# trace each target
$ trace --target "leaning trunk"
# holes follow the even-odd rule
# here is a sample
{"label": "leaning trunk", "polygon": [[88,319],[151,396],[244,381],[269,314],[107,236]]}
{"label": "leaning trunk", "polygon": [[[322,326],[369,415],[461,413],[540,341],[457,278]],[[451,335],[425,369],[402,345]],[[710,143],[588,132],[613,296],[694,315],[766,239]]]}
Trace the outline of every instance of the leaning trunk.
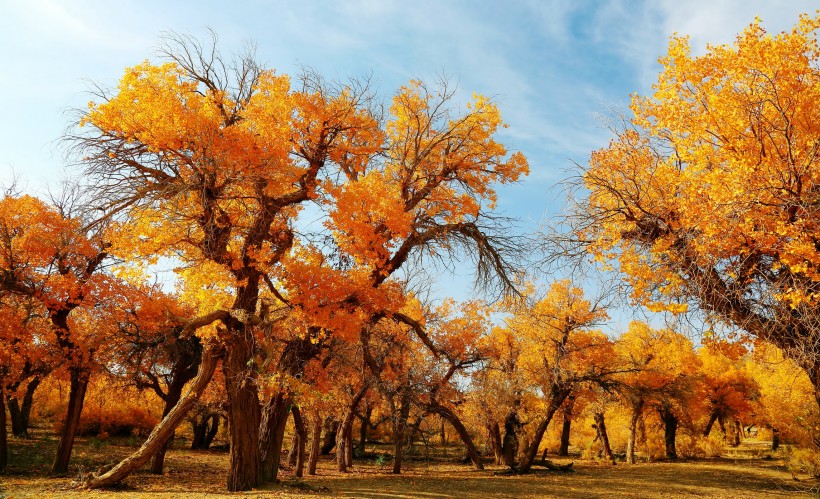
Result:
{"label": "leaning trunk", "polygon": [[[337,438],[337,449],[336,453],[337,459],[337,467],[339,472],[346,472],[350,461],[352,461],[352,449],[350,445],[352,441],[352,430],[354,419],[358,406],[366,395],[370,385],[366,382],[354,395],[346,409]],[[351,455],[351,460],[348,459],[348,451]]]}
{"label": "leaning trunk", "polygon": [[205,432],[204,440],[201,448],[205,450],[209,449],[212,443],[218,432],[220,423],[220,418],[219,414],[213,414],[209,417],[211,422],[206,433]]}
{"label": "leaning trunk", "polygon": [[262,416],[260,445],[262,460],[262,477],[264,481],[271,482],[277,480],[284,438],[284,433],[288,417],[290,400],[289,394],[281,392],[272,398],[266,406]]}
{"label": "leaning trunk", "polygon": [[168,414],[153,430],[144,444],[134,453],[122,461],[109,471],[99,477],[89,474],[83,479],[83,487],[92,489],[110,486],[126,478],[129,474],[143,466],[159,449],[174,431],[176,427],[184,418],[187,413],[196,403],[208,385],[216,368],[220,355],[207,349],[203,354],[198,373],[185,394],[176,405]]}
{"label": "leaning trunk", "polygon": [[720,413],[716,410],[711,413],[711,414],[703,433],[704,437],[708,437],[710,435],[712,428],[714,424],[717,420]]}
{"label": "leaning trunk", "polygon": [[230,451],[230,462],[227,483],[227,491],[232,492],[249,490],[256,487],[261,483],[262,467],[259,444],[260,408],[255,372],[250,365],[253,358],[253,332],[251,326],[242,324],[231,324],[229,327],[234,339],[230,342],[223,367],[228,404],[227,413],[229,425]]}
{"label": "leaning trunk", "polygon": [[560,456],[569,456],[568,452],[570,435],[571,425],[571,421],[569,418],[565,417],[563,421],[562,428],[560,443],[558,454]]}
{"label": "leaning trunk", "polygon": [[[153,474],[163,474],[164,468],[164,461],[167,450],[172,444],[174,437],[174,433],[172,432],[166,441],[162,445],[152,460],[150,471]],[[167,395],[162,416],[164,419],[172,409],[179,401],[181,397],[182,387],[177,390],[173,390],[173,392],[169,386],[169,392]]]}
{"label": "leaning trunk", "polygon": [[604,413],[602,412],[595,412],[594,417],[596,433],[596,439],[600,440],[602,447],[603,455],[614,464],[615,460],[609,441],[605,421]]}
{"label": "leaning trunk", "polygon": [[31,409],[33,404],[33,397],[36,390],[42,381],[42,375],[37,375],[28,384],[25,392],[21,409],[21,417],[24,431],[27,436],[27,431],[29,427]]}
{"label": "leaning trunk", "polygon": [[21,438],[28,438],[27,428],[24,426],[22,411],[19,403],[16,398],[9,396],[6,399],[11,425],[12,434],[16,437]]}
{"label": "leaning trunk", "polygon": [[640,399],[632,403],[632,413],[630,419],[626,455],[626,462],[629,464],[635,464],[635,451],[636,441],[637,425],[640,418],[644,403],[643,399]]}
{"label": "leaning trunk", "polygon": [[87,368],[79,368],[73,367],[69,369],[70,375],[70,388],[68,405],[59,443],[52,469],[52,473],[57,474],[64,474],[68,471],[68,467],[73,447],[74,440],[78,429],[86,392],[90,376],[90,370]]}
{"label": "leaning trunk", "polygon": [[482,470],[483,468],[478,452],[470,435],[466,428],[455,413],[449,409],[440,405],[436,405],[430,409],[439,415],[450,423],[457,432],[465,445],[467,454],[475,469]]}
{"label": "leaning trunk", "polygon": [[295,477],[302,477],[304,468],[306,442],[307,440],[307,428],[299,408],[295,405],[292,406],[292,411],[294,422],[295,433],[298,437],[298,451],[297,455]]}
{"label": "leaning trunk", "polygon": [[535,460],[537,452],[544,434],[555,413],[570,393],[564,389],[559,391],[555,391],[553,396],[550,401],[544,418],[536,429],[532,441],[528,447],[519,471],[525,473],[529,471]]}

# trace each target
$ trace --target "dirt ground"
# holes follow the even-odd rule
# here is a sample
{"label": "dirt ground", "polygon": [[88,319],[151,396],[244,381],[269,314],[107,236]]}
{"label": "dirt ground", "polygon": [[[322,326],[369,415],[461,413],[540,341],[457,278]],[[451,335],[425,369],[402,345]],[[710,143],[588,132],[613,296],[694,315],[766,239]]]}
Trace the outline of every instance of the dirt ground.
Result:
{"label": "dirt ground", "polygon": [[[501,467],[489,466],[483,471],[473,471],[470,466],[439,461],[418,459],[406,461],[407,466],[401,475],[390,475],[390,461],[356,460],[352,473],[338,474],[329,459],[321,461],[317,476],[294,479],[290,470],[282,472],[282,482],[240,494],[225,494],[224,484],[229,456],[224,450],[204,451],[176,450],[168,453],[166,475],[159,476],[141,472],[130,477],[120,489],[105,491],[81,491],[73,483],[81,473],[94,470],[131,452],[134,442],[101,442],[95,439],[80,439],[72,459],[72,477],[46,477],[55,443],[52,437],[39,436],[32,440],[11,439],[10,462],[5,475],[0,475],[0,498],[54,498],[107,497],[121,499],[141,498],[214,497],[305,497],[436,498],[616,497],[625,498],[663,497],[712,497],[735,498],[770,497],[817,497],[818,481],[800,477],[796,481],[778,459],[721,459],[674,462],[645,463],[629,466],[622,463],[614,466],[576,459],[573,473],[561,473],[540,469],[525,476],[500,476]],[[555,459],[556,465],[568,461]]]}

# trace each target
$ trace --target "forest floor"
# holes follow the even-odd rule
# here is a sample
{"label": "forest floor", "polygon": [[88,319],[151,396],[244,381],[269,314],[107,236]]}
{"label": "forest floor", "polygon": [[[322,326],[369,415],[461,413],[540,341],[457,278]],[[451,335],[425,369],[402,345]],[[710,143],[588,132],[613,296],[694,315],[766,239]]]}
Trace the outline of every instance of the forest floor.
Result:
{"label": "forest floor", "polygon": [[[283,470],[280,482],[240,494],[228,494],[223,491],[229,456],[225,450],[193,451],[182,449],[169,452],[166,461],[166,474],[161,476],[141,472],[129,477],[118,490],[86,491],[77,489],[75,480],[83,473],[93,471],[132,452],[137,444],[134,439],[102,441],[95,438],[79,438],[72,457],[72,476],[50,477],[48,472],[56,443],[54,436],[38,433],[33,440],[10,439],[9,465],[4,475],[0,475],[0,498],[70,498],[101,497],[118,499],[195,497],[328,497],[416,498],[555,497],[610,497],[633,498],[656,497],[710,497],[733,498],[771,497],[818,497],[819,481],[802,477],[797,480],[784,468],[782,459],[732,458],[644,463],[628,466],[622,463],[614,466],[576,459],[573,473],[554,472],[541,468],[528,475],[501,476],[502,467],[490,465],[483,471],[475,471],[468,465],[454,463],[445,459],[408,459],[401,475],[390,475],[391,463],[389,459],[355,460],[352,473],[342,474],[335,471],[335,464],[326,456],[320,461],[318,475],[295,480],[291,471]],[[553,458],[555,464],[567,463],[567,459]],[[450,452],[451,457],[459,450],[454,446]]]}

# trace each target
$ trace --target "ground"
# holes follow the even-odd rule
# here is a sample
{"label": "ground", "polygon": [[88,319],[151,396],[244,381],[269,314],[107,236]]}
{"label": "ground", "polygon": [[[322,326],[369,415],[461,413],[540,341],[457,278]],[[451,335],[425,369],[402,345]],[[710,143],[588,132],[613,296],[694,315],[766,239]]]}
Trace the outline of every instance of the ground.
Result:
{"label": "ground", "polygon": [[[796,480],[784,468],[781,460],[745,458],[646,463],[629,466],[622,463],[614,466],[575,459],[574,473],[561,473],[538,469],[532,474],[521,476],[499,476],[500,467],[489,465],[485,471],[473,471],[470,466],[439,460],[412,459],[401,475],[390,475],[390,460],[375,459],[356,461],[352,473],[339,474],[328,459],[320,461],[319,475],[298,480],[287,470],[282,472],[282,482],[241,494],[226,494],[223,486],[229,459],[225,450],[202,451],[176,450],[168,454],[166,474],[162,477],[141,472],[130,477],[121,489],[105,491],[84,491],[76,489],[74,481],[80,474],[97,468],[131,452],[137,443],[134,439],[114,439],[104,442],[94,438],[79,438],[72,460],[72,477],[46,477],[56,440],[48,435],[39,434],[32,440],[11,439],[9,468],[0,476],[0,498],[53,497],[68,498],[103,497],[117,499],[189,497],[340,497],[406,498],[563,497],[614,497],[633,498],[656,497],[816,497],[819,483],[802,476]],[[557,465],[568,461],[553,459]]]}

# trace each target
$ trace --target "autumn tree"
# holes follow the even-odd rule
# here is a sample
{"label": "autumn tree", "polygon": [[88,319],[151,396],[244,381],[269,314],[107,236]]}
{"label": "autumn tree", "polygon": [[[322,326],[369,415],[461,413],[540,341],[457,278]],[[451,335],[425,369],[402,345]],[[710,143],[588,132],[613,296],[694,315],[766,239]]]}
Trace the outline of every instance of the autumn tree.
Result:
{"label": "autumn tree", "polygon": [[651,96],[633,95],[630,116],[607,147],[594,152],[580,179],[589,194],[570,218],[569,229],[562,238],[563,250],[587,252],[598,259],[613,261],[632,288],[632,299],[655,310],[685,311],[690,304],[714,318],[774,344],[804,369],[816,388],[815,397],[820,405],[820,336],[816,320],[820,295],[820,241],[818,237],[818,130],[820,79],[817,68],[820,53],[816,33],[820,19],[803,16],[791,31],[770,36],[756,20],[729,45],[709,46],[703,56],[692,56],[687,37],[672,37],[667,55],[660,60],[663,67]]}

